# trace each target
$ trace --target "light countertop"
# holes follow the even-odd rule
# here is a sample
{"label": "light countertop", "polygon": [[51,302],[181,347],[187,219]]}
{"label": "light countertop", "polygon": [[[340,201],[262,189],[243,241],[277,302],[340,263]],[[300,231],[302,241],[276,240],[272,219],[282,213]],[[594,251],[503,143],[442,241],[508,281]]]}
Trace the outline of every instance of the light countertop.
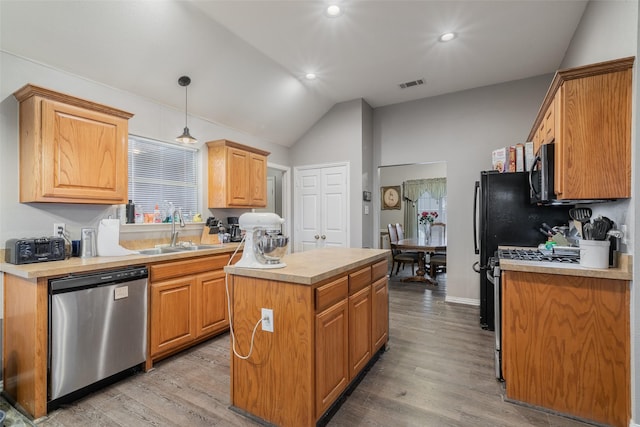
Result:
{"label": "light countertop", "polygon": [[226,243],[217,248],[152,255],[145,255],[135,254],[122,256],[85,258],[73,257],[60,261],[54,261],[20,265],[16,265],[4,262],[0,263],[0,271],[26,279],[35,279],[43,277],[63,276],[69,274],[116,268],[137,265],[146,265],[158,262],[182,260],[190,258],[220,254],[231,254],[238,247],[238,243]]}
{"label": "light countertop", "polygon": [[275,269],[257,269],[228,266],[224,268],[225,272],[235,275],[307,285],[312,285],[335,276],[365,265],[388,258],[391,253],[388,249],[337,248],[324,248],[303,252],[294,253],[285,256],[281,259],[286,265],[286,267]]}
{"label": "light countertop", "polygon": [[500,269],[504,271],[515,271],[563,275],[601,278],[619,280],[632,280],[632,256],[629,254],[619,254],[618,263],[618,268],[598,269],[584,267],[578,264],[568,264],[556,262],[525,261],[521,260],[500,259]]}

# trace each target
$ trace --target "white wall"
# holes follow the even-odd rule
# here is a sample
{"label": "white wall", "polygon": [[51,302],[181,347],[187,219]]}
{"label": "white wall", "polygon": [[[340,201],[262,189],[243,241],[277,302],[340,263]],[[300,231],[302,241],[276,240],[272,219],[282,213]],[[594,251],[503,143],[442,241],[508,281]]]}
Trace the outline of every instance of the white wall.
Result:
{"label": "white wall", "polygon": [[[373,192],[373,184],[375,171],[373,165],[373,109],[363,100],[361,100],[363,105],[362,112],[362,191],[368,191]],[[375,237],[371,232],[374,222],[374,205],[370,202],[365,202],[362,197],[362,193],[358,196],[362,204],[360,211],[361,211],[362,248],[371,248],[376,247],[374,242]]]}
{"label": "white wall", "polygon": [[349,162],[350,183],[349,190],[350,196],[349,205],[350,247],[362,247],[363,240],[361,227],[363,206],[362,196],[363,184],[360,178],[363,171],[362,161],[363,157],[363,109],[366,105],[362,100],[358,99],[334,105],[298,142],[291,147],[290,156],[291,165],[300,166],[319,165],[337,162]]}
{"label": "white wall", "polygon": [[[491,153],[493,149],[525,141],[551,80],[551,74],[533,78],[475,89],[381,108],[374,110],[374,143],[379,151],[378,166],[397,165],[413,163],[446,162],[448,222],[447,285],[447,300],[472,303],[479,303],[479,276],[471,269],[478,256],[474,254],[472,220],[474,182],[478,180],[480,171],[491,169]],[[375,194],[379,203],[380,194]]]}

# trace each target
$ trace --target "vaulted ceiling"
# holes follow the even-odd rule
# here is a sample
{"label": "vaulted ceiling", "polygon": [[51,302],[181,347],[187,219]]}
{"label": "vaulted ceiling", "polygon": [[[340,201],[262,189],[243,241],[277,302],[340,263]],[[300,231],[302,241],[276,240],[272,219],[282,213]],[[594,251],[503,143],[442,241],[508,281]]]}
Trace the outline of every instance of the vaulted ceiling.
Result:
{"label": "vaulted ceiling", "polygon": [[[373,108],[553,72],[558,68],[586,6],[586,0],[437,1],[367,0],[341,0],[342,15],[331,18],[324,13],[328,2],[307,0],[124,1],[0,0],[0,45],[3,50],[184,110],[184,89],[177,84],[178,76],[190,75],[189,113],[281,145],[290,146],[336,103],[363,97]],[[452,30],[458,37],[447,43],[437,41],[439,34]],[[424,84],[401,89],[399,84],[423,78]],[[303,76],[313,71],[318,77],[310,82]]]}

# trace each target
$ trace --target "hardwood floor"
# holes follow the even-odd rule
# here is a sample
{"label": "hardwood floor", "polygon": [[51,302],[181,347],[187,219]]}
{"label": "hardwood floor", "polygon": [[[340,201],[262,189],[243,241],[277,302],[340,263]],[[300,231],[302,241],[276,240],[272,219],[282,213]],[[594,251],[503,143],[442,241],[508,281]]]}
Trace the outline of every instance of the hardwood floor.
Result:
{"label": "hardwood floor", "polygon": [[[444,303],[446,275],[438,275],[439,286],[400,282],[395,275],[390,282],[390,339],[388,348],[328,424],[334,426],[546,426],[560,427],[583,426],[587,424],[503,401],[502,385],[493,378],[493,334],[478,327],[478,307]],[[87,397],[65,408],[56,410],[36,423],[41,426],[216,426],[254,426],[259,425],[229,410],[229,336],[226,334],[157,364],[155,369],[145,374],[139,374]]]}

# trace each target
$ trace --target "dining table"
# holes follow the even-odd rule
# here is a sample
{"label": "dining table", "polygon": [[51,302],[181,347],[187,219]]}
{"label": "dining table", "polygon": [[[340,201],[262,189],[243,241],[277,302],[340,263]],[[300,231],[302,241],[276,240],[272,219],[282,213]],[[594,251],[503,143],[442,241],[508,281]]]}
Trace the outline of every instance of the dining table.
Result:
{"label": "dining table", "polygon": [[437,285],[437,281],[427,273],[425,257],[426,254],[432,255],[436,253],[446,253],[447,245],[446,235],[435,233],[433,235],[426,237],[409,238],[401,239],[396,242],[391,244],[392,249],[396,249],[406,251],[414,251],[418,252],[418,269],[415,275],[404,279],[402,281],[413,282],[423,282]]}

